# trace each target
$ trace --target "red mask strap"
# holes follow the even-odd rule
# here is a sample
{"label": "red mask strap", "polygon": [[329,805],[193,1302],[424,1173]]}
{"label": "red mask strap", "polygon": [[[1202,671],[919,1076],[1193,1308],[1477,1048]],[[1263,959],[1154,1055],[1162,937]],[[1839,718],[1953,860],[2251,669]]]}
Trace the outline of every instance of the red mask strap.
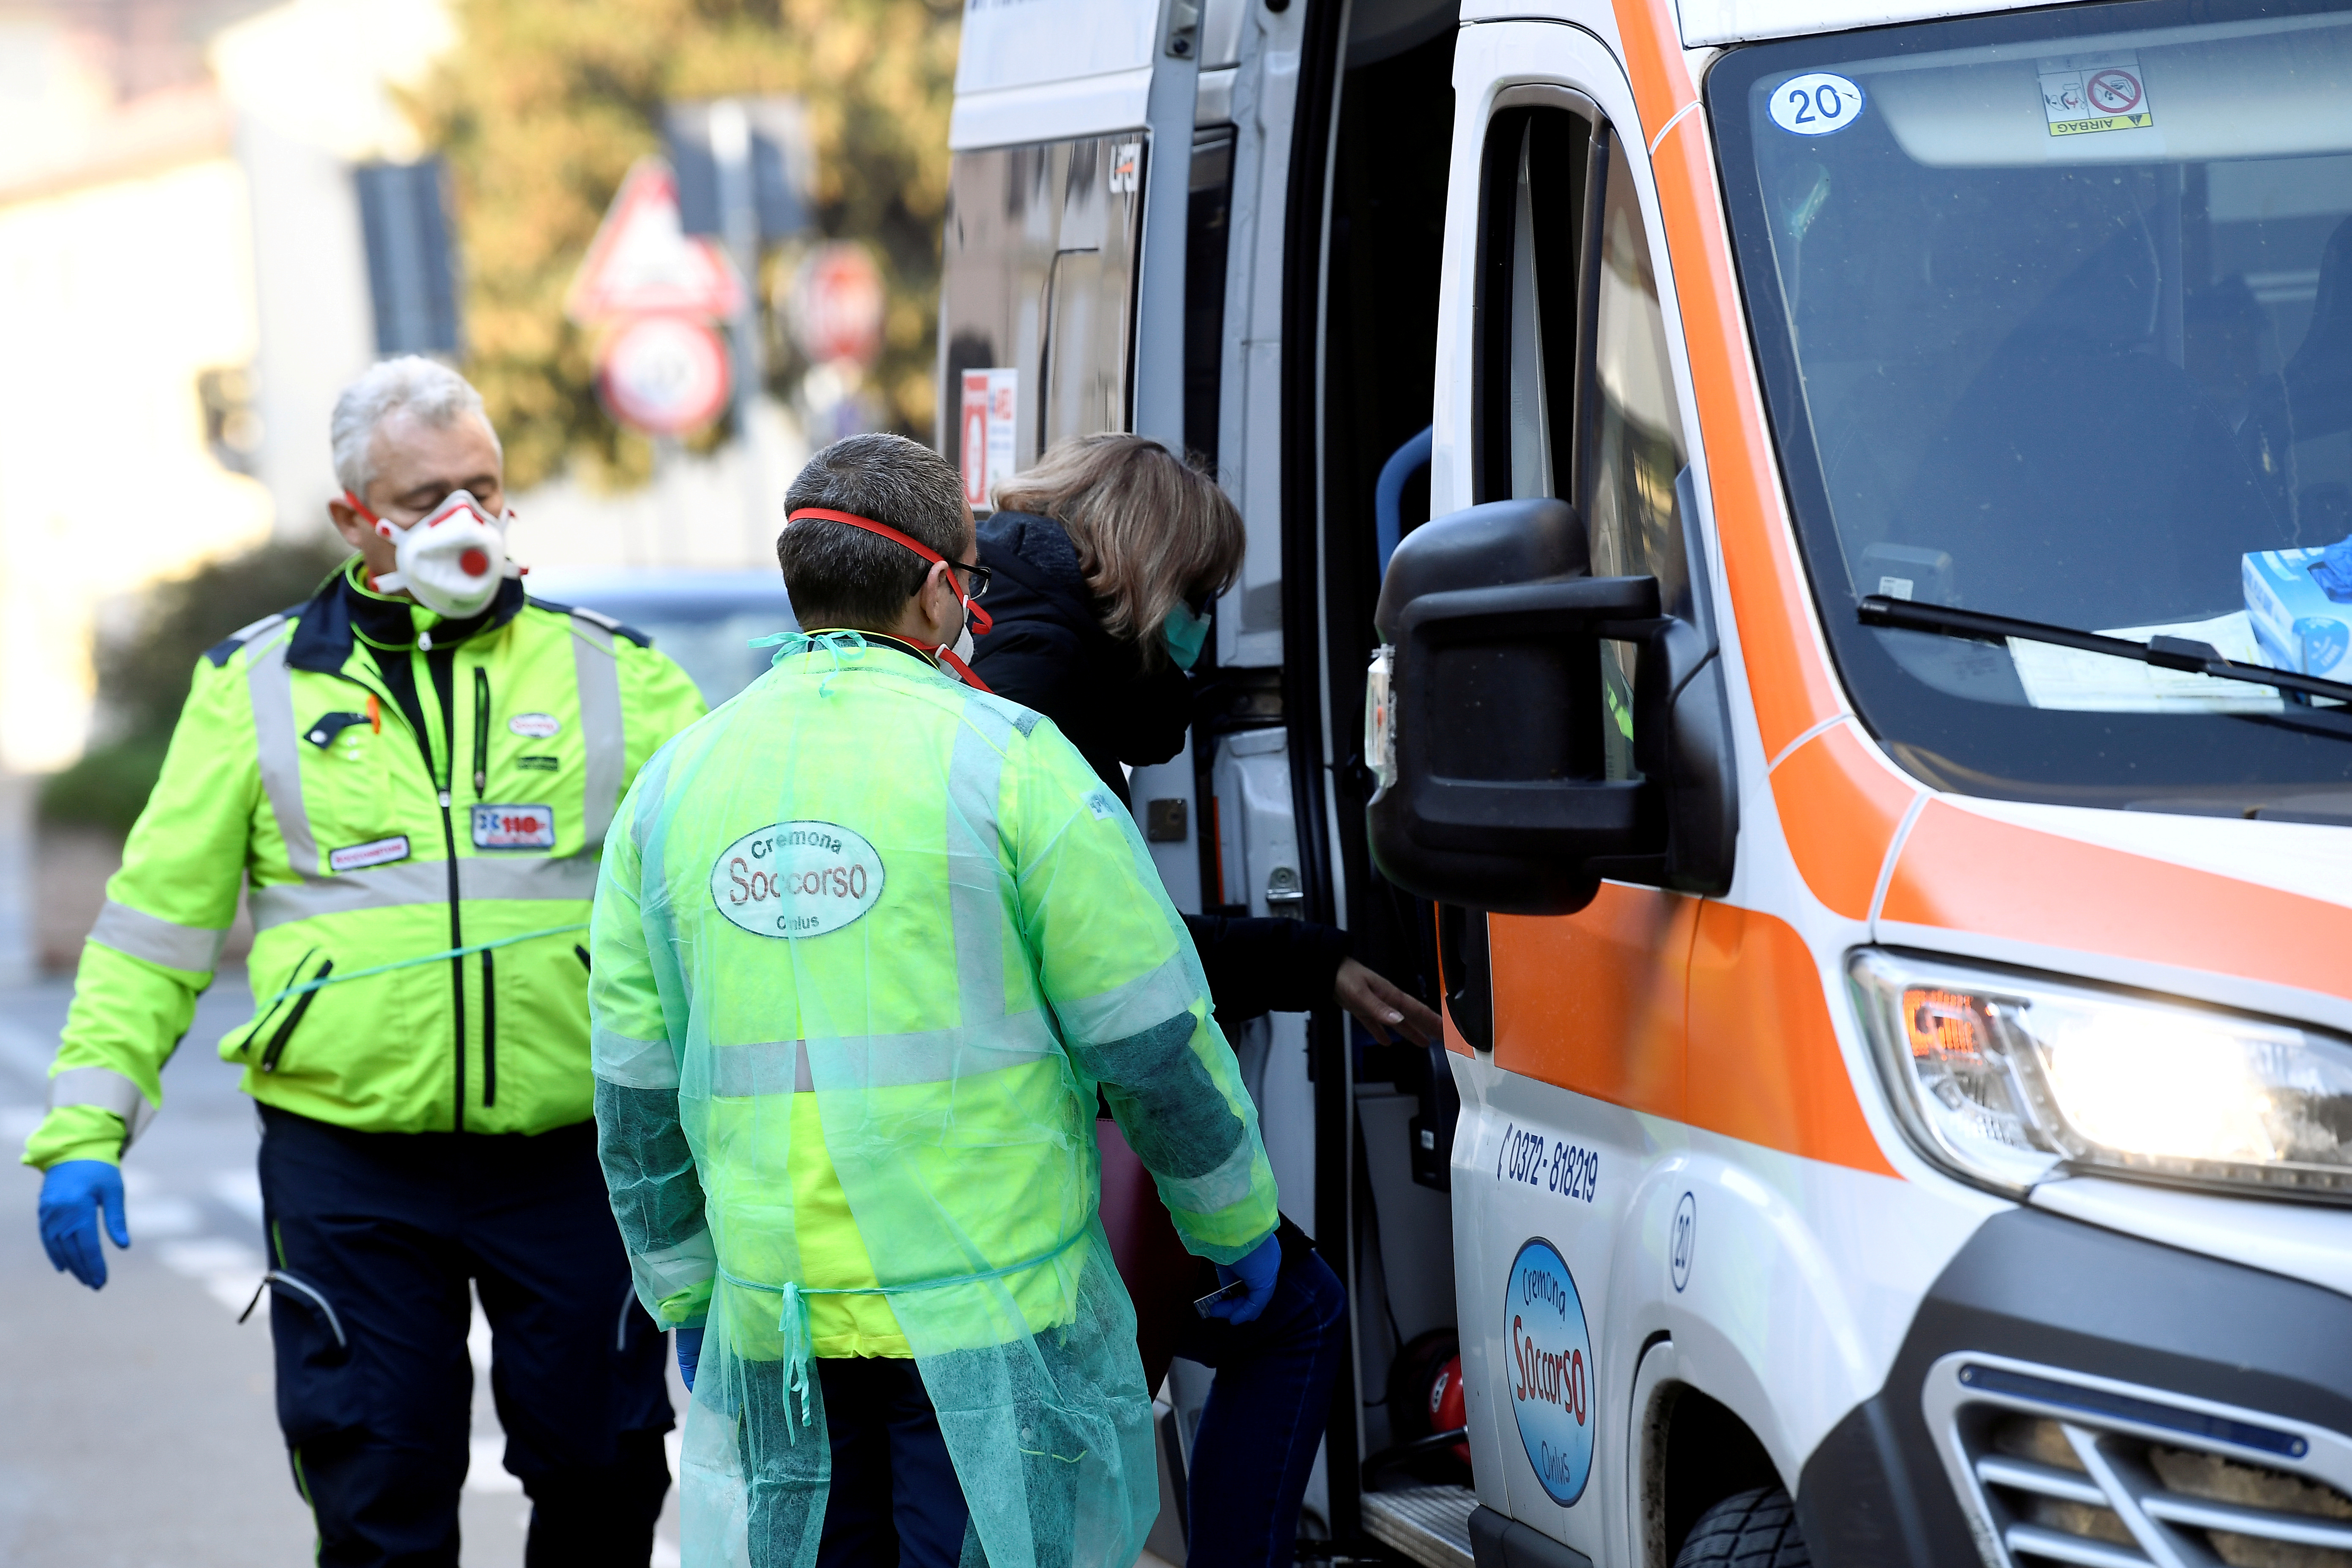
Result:
{"label": "red mask strap", "polygon": [[[787,514],[787,526],[804,519],[830,521],[857,528],[896,542],[931,563],[949,566],[949,582],[966,610],[975,637],[987,635],[992,628],[992,619],[983,606],[965,595],[952,566],[940,554],[895,528],[864,517],[827,509],[803,508]],[[980,685],[978,678],[971,672],[969,666],[950,654],[949,658],[955,668],[971,684]]]}
{"label": "red mask strap", "polygon": [[942,647],[936,650],[938,658],[953,670],[962,681],[977,689],[993,695],[992,690],[968,663],[957,655],[951,647]]}
{"label": "red mask strap", "polygon": [[[342,492],[343,500],[371,525],[380,531],[383,528],[383,520],[358,497],[346,488]],[[362,574],[367,587],[372,591],[376,590],[375,574],[362,568]]]}

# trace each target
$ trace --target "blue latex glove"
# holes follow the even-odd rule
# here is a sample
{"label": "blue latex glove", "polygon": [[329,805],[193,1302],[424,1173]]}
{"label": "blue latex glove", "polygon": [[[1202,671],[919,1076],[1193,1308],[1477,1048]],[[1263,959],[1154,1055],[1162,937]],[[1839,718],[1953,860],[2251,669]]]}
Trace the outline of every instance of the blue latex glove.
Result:
{"label": "blue latex glove", "polygon": [[692,1392],[697,1373],[699,1354],[706,1331],[705,1328],[679,1328],[675,1332],[676,1352],[682,1379],[688,1393]]}
{"label": "blue latex glove", "polygon": [[2308,563],[2307,572],[2330,600],[2338,603],[2352,603],[2352,535],[2326,547],[2320,560]]}
{"label": "blue latex glove", "polygon": [[1207,1315],[1241,1325],[1254,1321],[1265,1310],[1275,1290],[1282,1263],[1278,1233],[1269,1233],[1260,1244],[1233,1265],[1217,1265],[1216,1271],[1221,1286],[1239,1280],[1246,1284],[1247,1294],[1238,1299],[1215,1302],[1206,1310]]}
{"label": "blue latex glove", "polygon": [[78,1279],[94,1290],[102,1288],[108,1278],[95,1211],[103,1208],[109,1231],[119,1248],[130,1247],[120,1166],[101,1160],[71,1160],[49,1167],[45,1175],[38,1204],[39,1228],[48,1258],[58,1271],[70,1270]]}

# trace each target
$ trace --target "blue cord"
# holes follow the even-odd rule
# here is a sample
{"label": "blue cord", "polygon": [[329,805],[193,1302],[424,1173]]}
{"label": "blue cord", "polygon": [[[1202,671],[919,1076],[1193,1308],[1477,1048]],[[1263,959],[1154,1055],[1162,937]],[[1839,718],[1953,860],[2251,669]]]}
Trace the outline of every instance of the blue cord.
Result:
{"label": "blue cord", "polygon": [[740,1279],[720,1267],[719,1278],[738,1288],[782,1296],[778,1327],[783,1337],[787,1373],[785,1404],[788,1440],[797,1443],[797,1433],[792,1423],[793,1394],[799,1396],[801,1425],[811,1422],[812,1387],[809,1375],[814,1354],[807,1299],[811,1295],[879,1295],[887,1297],[914,1291],[989,1282],[1036,1268],[1062,1255],[1091,1235],[1090,1227],[1073,1232],[1047,1252],[1002,1268],[951,1278],[865,1287],[811,1288],[791,1280],[778,1286]]}
{"label": "blue cord", "polygon": [[1380,574],[1384,577],[1390,560],[1402,539],[1401,510],[1404,486],[1411,475],[1431,464],[1433,446],[1433,425],[1410,438],[1386,459],[1378,478],[1375,495],[1376,541]]}
{"label": "blue cord", "polygon": [[783,632],[749,640],[749,647],[774,647],[776,651],[772,658],[772,668],[793,655],[821,651],[832,656],[832,668],[819,687],[819,696],[827,696],[832,679],[840,673],[845,663],[861,662],[869,646],[862,635],[853,630],[836,629],[812,633],[799,630]]}

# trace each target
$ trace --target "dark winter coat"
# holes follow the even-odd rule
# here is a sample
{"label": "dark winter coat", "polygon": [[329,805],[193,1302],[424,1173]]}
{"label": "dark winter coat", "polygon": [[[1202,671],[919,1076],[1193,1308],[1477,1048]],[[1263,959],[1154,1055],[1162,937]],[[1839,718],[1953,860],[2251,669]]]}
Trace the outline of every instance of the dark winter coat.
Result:
{"label": "dark winter coat", "polygon": [[1185,673],[1164,662],[1148,672],[1136,645],[1108,633],[1081,572],[1077,551],[1061,524],[1048,518],[1000,511],[978,524],[979,560],[993,575],[984,604],[994,628],[977,642],[972,666],[992,690],[1051,718],[1124,804],[1133,805],[1121,763],[1145,765],[1168,761],[1181,749],[1191,715],[1191,682]]}
{"label": "dark winter coat", "polygon": [[[1133,805],[1123,767],[1163,763],[1181,750],[1192,710],[1191,678],[1164,662],[1148,670],[1135,644],[1109,635],[1081,573],[1076,549],[1061,524],[1046,517],[1000,511],[978,524],[979,561],[992,573],[985,605],[994,623],[991,633],[976,640],[972,667],[992,689],[1053,720],[1123,804]],[[1347,933],[1332,927],[1291,919],[1239,919],[1186,914],[1223,1024],[1229,1026],[1271,1010],[1304,1011],[1329,1005],[1336,971],[1347,953]]]}

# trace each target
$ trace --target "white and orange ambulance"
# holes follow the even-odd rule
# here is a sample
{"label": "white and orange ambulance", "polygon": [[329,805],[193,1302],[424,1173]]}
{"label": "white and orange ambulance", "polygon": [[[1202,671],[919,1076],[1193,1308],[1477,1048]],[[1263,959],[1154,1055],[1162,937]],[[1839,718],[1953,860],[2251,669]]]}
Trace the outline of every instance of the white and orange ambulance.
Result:
{"label": "white and orange ambulance", "polygon": [[[1444,995],[1445,1049],[1381,1047],[1318,1016],[1235,1031],[1291,1213],[1352,1285],[1354,1347],[1310,1504],[1330,1557],[1385,1552],[1441,1568],[1628,1564],[2352,1565],[2352,8],[2302,0],[2117,0],[2031,9],[1934,0],[968,0],[941,305],[941,439],[977,501],[1062,435],[1129,427],[1213,461],[1249,521],[1248,563],[1221,605],[1191,751],[1133,777],[1147,835],[1180,903],[1343,923],[1366,961]],[[1181,1363],[1165,1393],[1168,1460],[1181,1468],[1203,1384]]]}

